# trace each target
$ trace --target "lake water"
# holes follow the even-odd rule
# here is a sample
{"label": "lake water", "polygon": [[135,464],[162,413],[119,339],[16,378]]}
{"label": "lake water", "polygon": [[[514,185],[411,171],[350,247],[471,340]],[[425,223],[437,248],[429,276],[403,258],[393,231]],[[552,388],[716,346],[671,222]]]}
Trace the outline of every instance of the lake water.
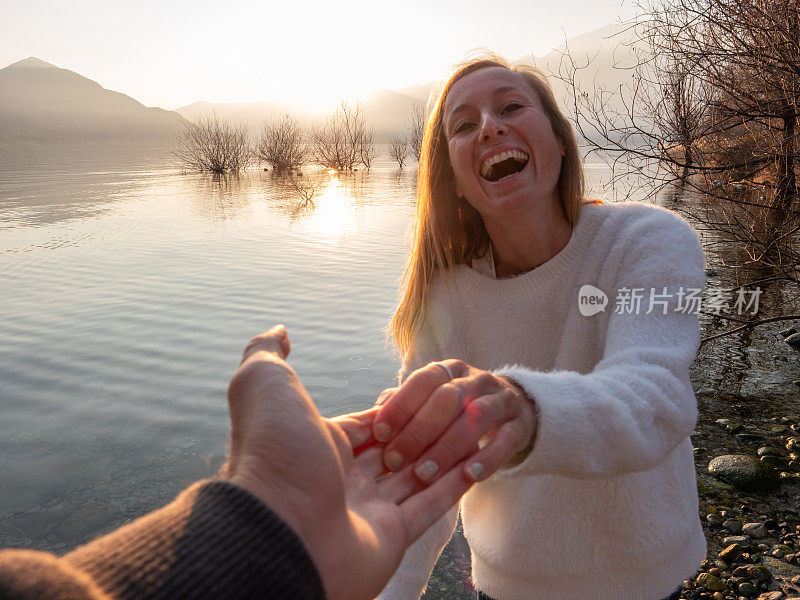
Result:
{"label": "lake water", "polygon": [[[384,334],[406,253],[406,234],[414,210],[415,164],[401,171],[385,157],[370,171],[336,177],[308,172],[304,180],[319,183],[312,205],[302,200],[302,192],[258,169],[234,180],[179,172],[161,150],[0,150],[0,450],[0,548],[17,545],[60,552],[162,505],[189,483],[214,473],[226,454],[229,429],[225,389],[248,339],[278,322],[287,324],[293,348],[291,361],[324,416],[370,407],[379,391],[392,383],[398,363],[386,346]],[[743,349],[740,338],[715,345],[701,356],[702,384],[713,388],[724,381],[757,390],[769,383],[779,388],[800,374],[787,358],[777,373],[769,357]],[[601,178],[603,166],[589,165],[590,174]],[[767,302],[783,302],[781,290],[776,290]],[[774,335],[766,331],[749,334],[753,337]]]}

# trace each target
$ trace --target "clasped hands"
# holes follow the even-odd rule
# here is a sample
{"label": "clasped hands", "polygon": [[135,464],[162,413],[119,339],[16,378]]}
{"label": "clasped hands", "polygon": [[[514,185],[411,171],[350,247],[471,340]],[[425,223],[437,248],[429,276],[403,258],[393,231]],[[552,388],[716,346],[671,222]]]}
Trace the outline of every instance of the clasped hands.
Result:
{"label": "clasped hands", "polygon": [[491,475],[530,447],[538,425],[536,411],[532,401],[514,381],[473,367],[458,359],[432,363],[412,373],[399,388],[390,388],[383,391],[377,400],[381,408],[374,418],[373,428],[374,439],[386,444],[383,461],[390,471],[398,471],[411,465],[418,480],[429,485],[461,463],[465,477],[473,481],[479,481]]}
{"label": "clasped hands", "polygon": [[[531,403],[513,382],[454,360],[443,361],[453,375],[435,363],[413,372],[399,388],[386,389],[373,409],[324,420],[286,360],[291,348],[285,327],[277,326],[251,340],[230,383],[228,397],[231,416],[231,455],[223,475],[251,492],[281,517],[299,535],[316,566],[329,599],[371,599],[382,589],[399,564],[406,548],[452,507],[474,482],[488,477],[529,444],[536,429],[536,415]],[[488,443],[479,449],[479,440],[488,435]]]}

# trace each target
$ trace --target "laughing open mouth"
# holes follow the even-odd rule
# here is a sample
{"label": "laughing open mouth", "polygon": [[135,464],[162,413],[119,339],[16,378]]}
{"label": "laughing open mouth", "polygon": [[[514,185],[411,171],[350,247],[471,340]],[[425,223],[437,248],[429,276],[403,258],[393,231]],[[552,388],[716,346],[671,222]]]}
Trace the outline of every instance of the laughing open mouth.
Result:
{"label": "laughing open mouth", "polygon": [[529,159],[528,155],[523,152],[516,150],[509,150],[498,154],[491,157],[484,162],[481,168],[481,175],[490,182],[496,182],[504,178],[517,173],[525,167]]}

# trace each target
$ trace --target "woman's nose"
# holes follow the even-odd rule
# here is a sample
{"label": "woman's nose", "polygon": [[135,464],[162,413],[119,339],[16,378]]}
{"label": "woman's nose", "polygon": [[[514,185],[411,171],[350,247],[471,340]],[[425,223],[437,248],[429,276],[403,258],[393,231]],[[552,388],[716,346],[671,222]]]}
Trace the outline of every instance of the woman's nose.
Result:
{"label": "woman's nose", "polygon": [[492,115],[484,115],[482,119],[481,132],[481,138],[484,142],[488,141],[494,137],[497,136],[497,137],[505,135],[505,130],[502,124]]}

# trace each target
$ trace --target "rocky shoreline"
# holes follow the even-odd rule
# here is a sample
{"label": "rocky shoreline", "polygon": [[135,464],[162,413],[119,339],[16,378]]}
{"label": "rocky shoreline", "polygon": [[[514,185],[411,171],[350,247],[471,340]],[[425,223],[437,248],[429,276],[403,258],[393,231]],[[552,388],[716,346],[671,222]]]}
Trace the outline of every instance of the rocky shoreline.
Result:
{"label": "rocky shoreline", "polygon": [[692,600],[714,600],[745,599],[774,600],[800,597],[800,460],[800,420],[799,407],[784,395],[750,398],[726,394],[700,394],[698,398],[700,413],[698,426],[692,436],[700,499],[700,514],[708,544],[707,558],[698,576],[684,582],[681,598]]}
{"label": "rocky shoreline", "polygon": [[[795,394],[768,395],[749,397],[723,393],[698,393],[700,415],[696,430],[692,433],[700,503],[700,515],[708,544],[707,557],[697,575],[683,583],[681,598],[687,600],[780,600],[800,597],[800,460],[800,405]],[[423,598],[427,600],[464,600],[475,598],[469,575],[469,550],[460,527],[440,557]],[[722,455],[743,457],[710,471],[708,466]]]}

